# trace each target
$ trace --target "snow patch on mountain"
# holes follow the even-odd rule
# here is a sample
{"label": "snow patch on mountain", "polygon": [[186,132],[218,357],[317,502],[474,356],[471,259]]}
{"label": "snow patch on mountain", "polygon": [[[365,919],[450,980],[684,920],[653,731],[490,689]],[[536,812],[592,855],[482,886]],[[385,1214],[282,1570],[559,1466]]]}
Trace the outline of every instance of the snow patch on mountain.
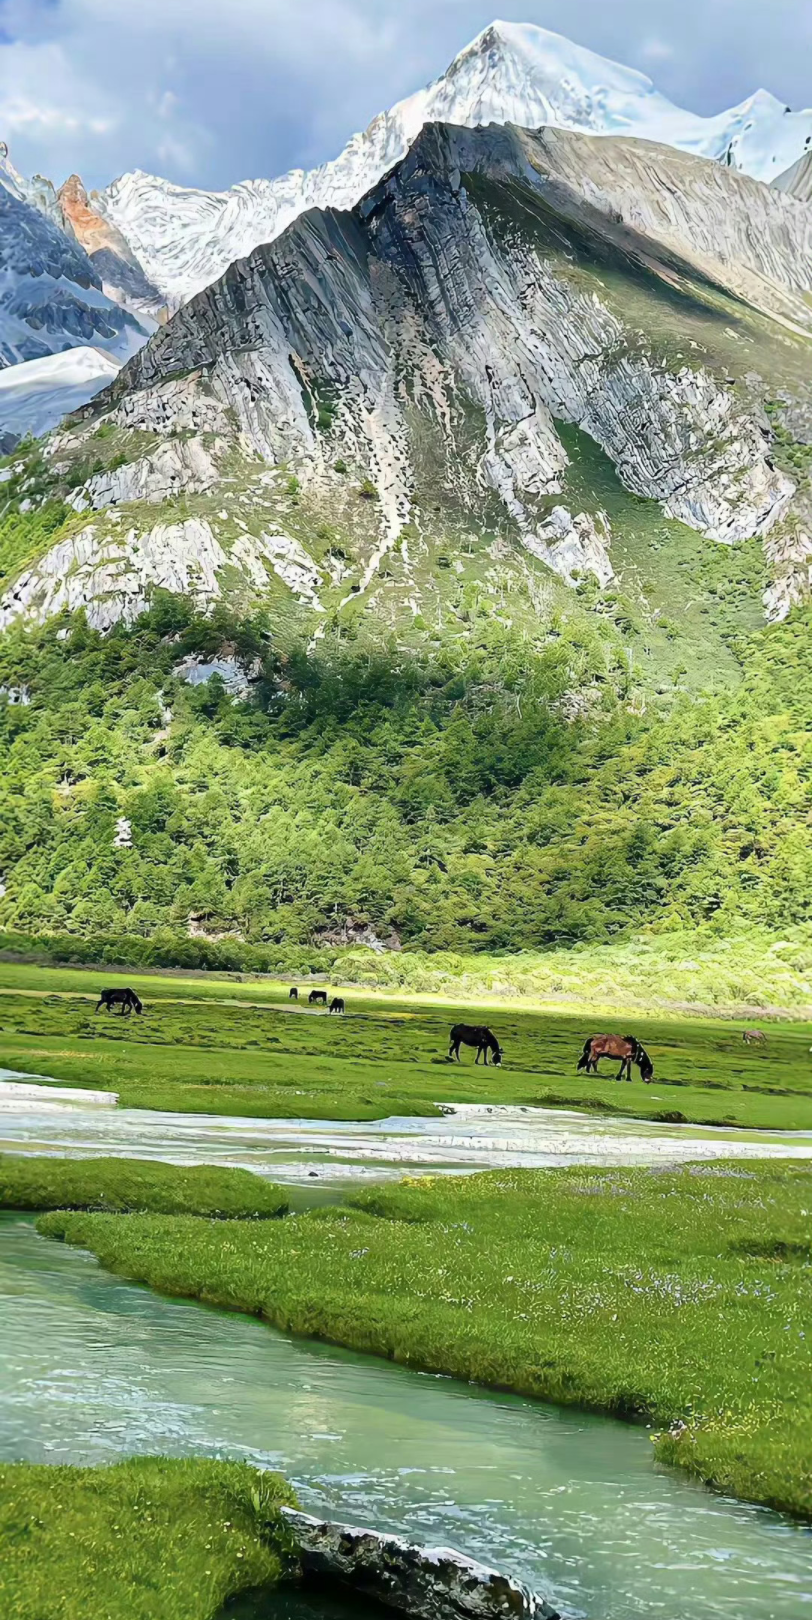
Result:
{"label": "snow patch on mountain", "polygon": [[53,427],[67,414],[89,400],[110,382],[119,369],[119,363],[109,355],[89,346],[80,346],[61,353],[22,363],[0,370],[0,442],[23,437],[27,434],[38,436]]}
{"label": "snow patch on mountain", "polygon": [[426,122],[445,122],[465,126],[512,123],[529,128],[550,125],[600,136],[627,136],[668,145],[728,165],[762,181],[771,182],[797,162],[812,145],[812,110],[794,113],[763,89],[732,109],[709,118],[675,106],[641,73],[617,64],[548,30],[527,24],[495,22],[458,55],[443,77],[377,116],[363,133],[354,135],[338,158],[312,171],[295,170],[275,180],[248,180],[220,193],[184,188],[140,171],[129,172],[93,198],[93,204],[127,239],[145,273],[175,308],[218,278],[230,264],[277,237],[301,212],[312,207],[352,208],[403,156]]}

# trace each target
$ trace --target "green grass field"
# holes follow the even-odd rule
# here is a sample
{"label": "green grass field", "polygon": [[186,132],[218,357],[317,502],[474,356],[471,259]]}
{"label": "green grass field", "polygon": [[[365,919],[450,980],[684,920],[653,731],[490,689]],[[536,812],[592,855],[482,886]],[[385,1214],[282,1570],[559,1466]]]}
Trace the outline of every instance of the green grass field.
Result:
{"label": "green grass field", "polygon": [[[104,973],[0,964],[0,1067],[51,1076],[64,1084],[114,1090],[125,1106],[261,1117],[369,1120],[394,1115],[431,1115],[438,1104],[464,1101],[596,1109],[647,1118],[781,1130],[812,1129],[812,1025],[768,1022],[766,1046],[746,1047],[741,1039],[744,1022],[623,1013],[612,1018],[584,1012],[524,1010],[511,1001],[501,1006],[447,1003],[357,989],[345,991],[348,1011],[344,1018],[288,1004],[286,988],[279,985]],[[655,1083],[616,1084],[611,1063],[598,1080],[575,1074],[585,1035],[606,1028],[637,1033],[655,1061]],[[502,1069],[475,1067],[473,1051],[465,1050],[460,1065],[447,1063],[448,1029],[457,1018],[491,1023],[506,1050]],[[146,1004],[142,1017],[93,1012],[99,986],[131,982]]]}
{"label": "green grass field", "polygon": [[141,1458],[102,1468],[75,1468],[18,1464],[0,1465],[0,1611],[6,1620],[213,1620],[228,1601],[248,1591],[275,1587],[288,1556],[289,1536],[279,1515],[280,1506],[295,1500],[282,1479],[239,1463]]}
{"label": "green grass field", "polygon": [[204,1166],[186,1167],[126,1158],[79,1160],[0,1154],[0,1208],[21,1210],[76,1209],[124,1213],[141,1212],[193,1215],[216,1219],[267,1219],[286,1215],[289,1202],[280,1187],[246,1170]]}
{"label": "green grass field", "polygon": [[643,1418],[657,1430],[656,1455],[739,1497],[812,1518],[812,1342],[806,1338],[812,1311],[812,1169],[752,1162],[746,1168],[720,1164],[664,1172],[648,1170],[501,1172],[453,1180],[423,1178],[354,1195],[350,1208],[327,1208],[278,1222],[220,1224],[193,1218],[52,1213],[39,1218],[37,1229],[92,1250],[106,1268],[160,1290],[264,1316],[278,1326],[432,1370],[554,1401]]}

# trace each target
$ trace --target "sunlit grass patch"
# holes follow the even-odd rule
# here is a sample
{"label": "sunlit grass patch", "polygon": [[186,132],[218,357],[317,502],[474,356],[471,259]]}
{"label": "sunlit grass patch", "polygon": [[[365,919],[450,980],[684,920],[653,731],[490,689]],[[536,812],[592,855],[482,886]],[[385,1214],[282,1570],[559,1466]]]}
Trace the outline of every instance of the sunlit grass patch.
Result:
{"label": "sunlit grass patch", "polygon": [[0,1613],[12,1620],[211,1620],[229,1599],[256,1588],[272,1588],[281,1575],[289,1541],[278,1510],[295,1499],[281,1477],[257,1471],[241,1463],[140,1458],[102,1469],[0,1464]]}
{"label": "sunlit grass patch", "polygon": [[53,1157],[0,1154],[0,1208],[33,1210],[76,1209],[118,1212],[153,1212],[196,1215],[213,1218],[267,1219],[285,1214],[288,1200],[279,1187],[250,1171],[202,1165],[187,1167],[135,1159],[118,1158],[74,1160]]}

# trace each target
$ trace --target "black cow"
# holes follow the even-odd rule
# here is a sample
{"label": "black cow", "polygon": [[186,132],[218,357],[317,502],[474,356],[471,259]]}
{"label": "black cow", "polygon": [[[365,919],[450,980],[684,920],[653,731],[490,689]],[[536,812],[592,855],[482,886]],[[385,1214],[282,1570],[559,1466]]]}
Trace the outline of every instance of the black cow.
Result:
{"label": "black cow", "polygon": [[329,1008],[329,1012],[343,1014],[345,1011],[345,1003],[343,997],[334,997],[330,1003]]}
{"label": "black cow", "polygon": [[294,1000],[298,1001],[299,992],[297,987],[292,987],[289,991],[289,1000]]}
{"label": "black cow", "polygon": [[310,992],[308,999],[310,1005],[320,1004],[327,1005],[327,992],[323,990],[317,990],[315,989]]}

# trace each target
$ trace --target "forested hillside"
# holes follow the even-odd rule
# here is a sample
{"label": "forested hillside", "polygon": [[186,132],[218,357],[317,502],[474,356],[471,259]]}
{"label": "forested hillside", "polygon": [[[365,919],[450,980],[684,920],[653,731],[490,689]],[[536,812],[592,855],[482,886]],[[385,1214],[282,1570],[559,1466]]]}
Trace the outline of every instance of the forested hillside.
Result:
{"label": "forested hillside", "polygon": [[[0,640],[0,724],[5,765],[0,803],[0,927],[38,933],[232,936],[293,946],[352,937],[368,926],[385,942],[461,950],[522,949],[554,942],[601,941],[648,924],[691,926],[713,919],[726,931],[753,920],[778,930],[812,917],[809,778],[812,765],[812,679],[806,611],[736,644],[742,682],[713,696],[645,697],[630,691],[584,619],[561,620],[531,654],[505,626],[483,617],[465,640],[413,655],[325,639],[307,654],[303,646],[280,652],[262,619],[238,621],[221,606],[205,619],[179,598],[160,596],[134,626],[99,635],[75,615],[29,631],[16,626]],[[248,693],[235,700],[217,676],[193,687],[172,673],[185,658],[222,656],[223,651],[254,675]]]}

